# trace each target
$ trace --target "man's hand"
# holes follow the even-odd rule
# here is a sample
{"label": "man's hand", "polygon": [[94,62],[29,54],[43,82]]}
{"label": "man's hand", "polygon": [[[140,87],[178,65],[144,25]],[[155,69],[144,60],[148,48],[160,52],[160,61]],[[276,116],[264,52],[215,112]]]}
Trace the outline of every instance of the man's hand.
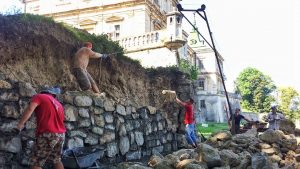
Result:
{"label": "man's hand", "polygon": [[21,130],[15,127],[16,128],[12,128],[11,131],[11,132],[13,135],[17,135],[20,134]]}
{"label": "man's hand", "polygon": [[108,54],[102,54],[101,58],[106,59],[108,56]]}

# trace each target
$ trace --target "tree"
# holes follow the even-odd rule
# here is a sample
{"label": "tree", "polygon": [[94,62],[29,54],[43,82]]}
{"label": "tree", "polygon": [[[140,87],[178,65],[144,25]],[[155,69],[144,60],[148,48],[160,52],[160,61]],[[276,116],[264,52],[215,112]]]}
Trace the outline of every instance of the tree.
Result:
{"label": "tree", "polygon": [[245,69],[239,74],[239,75],[236,80],[236,90],[241,94],[242,98],[242,100],[241,105],[243,109],[245,109],[256,112],[268,112],[270,108],[271,104],[271,103],[275,101],[275,99],[271,94],[276,88],[276,87],[270,77],[264,74],[258,70],[254,68],[249,67]]}
{"label": "tree", "polygon": [[197,80],[198,76],[198,68],[190,63],[188,60],[184,59],[180,59],[179,64],[179,69],[184,72],[188,74],[191,80]]}
{"label": "tree", "polygon": [[290,87],[287,87],[283,88],[279,88],[280,104],[279,110],[280,109],[285,114],[286,118],[293,120],[299,118],[300,111],[298,106],[299,104],[299,100],[297,96],[299,96],[299,94],[294,88]]}

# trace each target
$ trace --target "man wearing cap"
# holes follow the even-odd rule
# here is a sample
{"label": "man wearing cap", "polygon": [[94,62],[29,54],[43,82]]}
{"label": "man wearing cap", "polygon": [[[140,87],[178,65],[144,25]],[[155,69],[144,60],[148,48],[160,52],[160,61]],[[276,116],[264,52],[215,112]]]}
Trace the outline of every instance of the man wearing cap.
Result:
{"label": "man wearing cap", "polygon": [[64,169],[63,165],[61,161],[62,150],[66,131],[64,124],[64,109],[60,102],[54,98],[61,93],[60,88],[56,87],[52,87],[44,90],[40,93],[33,96],[29,104],[26,108],[22,116],[17,125],[17,128],[20,132],[24,127],[25,124],[29,119],[34,111],[35,112],[36,120],[36,142],[34,151],[29,162],[33,169],[42,169],[46,161],[52,161],[56,169]]}
{"label": "man wearing cap", "polygon": [[[92,51],[92,43],[90,42],[85,42],[83,47],[78,50],[75,55],[73,69],[73,73],[77,80],[81,89],[84,91],[91,89],[94,93],[100,94],[100,92],[95,81],[87,71],[87,68],[89,61],[90,58],[107,58],[108,55],[106,54],[102,54]],[[104,95],[104,93],[101,94]]]}
{"label": "man wearing cap", "polygon": [[284,115],[280,113],[277,113],[277,108],[276,106],[272,106],[271,108],[271,112],[267,115],[267,120],[265,121],[269,122],[269,129],[275,130],[279,130],[279,124],[281,120],[285,119]]}

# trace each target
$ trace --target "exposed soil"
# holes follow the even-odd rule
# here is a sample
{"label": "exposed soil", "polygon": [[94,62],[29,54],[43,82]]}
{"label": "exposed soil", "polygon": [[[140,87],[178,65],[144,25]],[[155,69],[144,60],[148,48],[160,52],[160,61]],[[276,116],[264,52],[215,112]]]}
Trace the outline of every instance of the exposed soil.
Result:
{"label": "exposed soil", "polygon": [[[6,74],[11,79],[18,81],[23,81],[31,83],[35,87],[43,85],[61,85],[64,91],[69,90],[80,90],[74,77],[71,73],[72,58],[82,42],[78,41],[69,31],[59,24],[48,22],[30,22],[22,20],[20,16],[0,16],[0,69],[1,73]],[[106,92],[108,96],[117,101],[122,102],[129,102],[133,105],[139,106],[148,105],[159,107],[165,106],[161,94],[161,90],[168,89],[175,90],[186,81],[184,74],[176,70],[162,68],[150,71],[146,70],[136,63],[115,57],[111,57],[105,60],[96,59],[90,60],[90,64],[88,70],[97,82],[100,90]],[[180,90],[184,93],[189,93],[189,91],[184,91]],[[189,90],[188,83],[186,90]]]}

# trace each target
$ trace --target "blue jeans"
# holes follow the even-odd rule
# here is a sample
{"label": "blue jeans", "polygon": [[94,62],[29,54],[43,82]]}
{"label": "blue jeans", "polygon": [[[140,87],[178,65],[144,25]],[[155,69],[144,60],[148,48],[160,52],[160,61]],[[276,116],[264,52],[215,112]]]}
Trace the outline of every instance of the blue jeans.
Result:
{"label": "blue jeans", "polygon": [[196,140],[195,129],[195,125],[193,124],[186,124],[185,132],[185,136],[188,143],[189,144],[196,144]]}

